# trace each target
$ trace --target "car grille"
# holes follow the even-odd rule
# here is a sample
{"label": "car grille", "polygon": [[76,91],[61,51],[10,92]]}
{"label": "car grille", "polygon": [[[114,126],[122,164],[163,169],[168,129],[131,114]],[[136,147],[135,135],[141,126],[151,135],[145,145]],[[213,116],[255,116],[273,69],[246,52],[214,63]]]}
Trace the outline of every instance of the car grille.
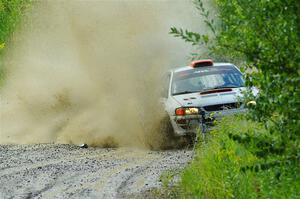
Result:
{"label": "car grille", "polygon": [[204,110],[211,112],[209,111],[219,111],[231,109],[236,109],[240,107],[240,103],[228,103],[224,104],[220,104],[216,105],[204,106],[204,108],[203,106]]}

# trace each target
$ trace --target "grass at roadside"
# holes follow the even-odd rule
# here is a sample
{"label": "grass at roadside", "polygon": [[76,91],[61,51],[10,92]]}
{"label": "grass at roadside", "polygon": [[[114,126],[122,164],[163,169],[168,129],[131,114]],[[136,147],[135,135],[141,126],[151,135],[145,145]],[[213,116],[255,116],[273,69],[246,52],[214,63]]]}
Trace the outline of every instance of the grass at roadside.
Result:
{"label": "grass at roadside", "polygon": [[26,10],[31,6],[33,1],[31,0],[0,0],[0,88],[3,83],[5,75],[5,73],[3,65],[3,54],[8,45],[13,34],[16,30],[16,29]]}
{"label": "grass at roadside", "polygon": [[181,180],[177,186],[166,191],[172,198],[207,198],[211,199],[216,198],[300,198],[300,169],[297,157],[295,159],[288,157],[281,153],[281,146],[277,145],[280,141],[266,130],[263,125],[248,120],[240,116],[236,116],[223,119],[210,134],[208,141],[199,143],[196,151],[196,155],[194,161],[181,173]]}

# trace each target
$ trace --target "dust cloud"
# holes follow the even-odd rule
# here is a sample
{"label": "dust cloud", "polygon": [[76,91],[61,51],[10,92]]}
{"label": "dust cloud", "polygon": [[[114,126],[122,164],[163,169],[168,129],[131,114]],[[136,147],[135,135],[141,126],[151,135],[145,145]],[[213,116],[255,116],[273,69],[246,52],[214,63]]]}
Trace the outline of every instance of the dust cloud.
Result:
{"label": "dust cloud", "polygon": [[162,1],[157,0],[149,1],[145,0],[93,1],[53,1],[37,2],[20,29],[15,35],[5,58],[7,77],[0,93],[0,143],[69,143],[76,144],[85,143],[95,146],[128,146],[141,147],[158,146],[162,140],[157,129],[164,114],[164,110],[160,103],[161,89],[164,85],[163,75],[170,67],[186,64],[186,59],[190,50],[189,45],[178,39],[172,37],[168,33],[171,26],[186,27],[192,29],[199,25],[200,20],[191,1],[176,0]]}

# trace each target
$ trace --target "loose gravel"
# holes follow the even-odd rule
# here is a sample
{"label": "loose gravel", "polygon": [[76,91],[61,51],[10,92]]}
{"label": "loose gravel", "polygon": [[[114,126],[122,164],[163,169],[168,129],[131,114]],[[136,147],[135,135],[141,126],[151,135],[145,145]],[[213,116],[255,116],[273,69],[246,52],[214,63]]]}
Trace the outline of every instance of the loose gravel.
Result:
{"label": "loose gravel", "polygon": [[37,144],[33,145],[0,145],[0,198],[6,199],[7,198],[126,198],[126,196],[143,194],[150,190],[160,188],[162,184],[160,181],[160,177],[163,172],[170,170],[182,169],[191,159],[192,151],[188,150],[151,151],[131,148],[80,148],[79,146],[58,144]]}

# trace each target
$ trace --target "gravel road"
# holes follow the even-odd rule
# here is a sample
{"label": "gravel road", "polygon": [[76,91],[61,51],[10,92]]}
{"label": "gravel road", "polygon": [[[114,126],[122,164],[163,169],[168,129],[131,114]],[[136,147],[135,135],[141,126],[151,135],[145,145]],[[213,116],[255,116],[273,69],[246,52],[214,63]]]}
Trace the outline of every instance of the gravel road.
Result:
{"label": "gravel road", "polygon": [[101,198],[125,198],[129,196],[141,194],[149,190],[161,187],[160,176],[164,171],[183,168],[191,158],[192,151],[188,150],[152,151],[142,150],[138,149],[124,148],[113,149],[109,148],[92,148],[82,149],[77,146],[72,145],[52,144],[38,144],[34,145],[0,145],[0,198]]}

